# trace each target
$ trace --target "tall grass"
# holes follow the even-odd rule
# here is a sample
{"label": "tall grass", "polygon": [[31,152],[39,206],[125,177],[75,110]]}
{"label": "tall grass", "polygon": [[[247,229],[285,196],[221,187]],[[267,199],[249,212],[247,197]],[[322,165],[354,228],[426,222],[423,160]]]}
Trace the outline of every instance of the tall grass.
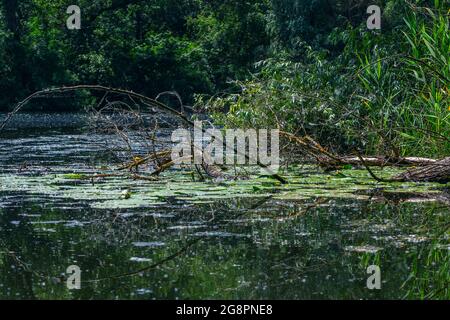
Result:
{"label": "tall grass", "polygon": [[[445,5],[440,5],[440,1],[436,1],[436,12],[426,7],[421,14],[426,15],[426,19],[420,19],[415,11],[405,21],[407,28],[404,35],[410,45],[411,54],[404,59],[416,82],[411,103],[414,107],[412,110],[415,116],[412,120],[417,119],[410,126],[410,134],[414,137],[413,141],[419,145],[428,144],[429,152],[439,153],[441,147],[446,146],[442,151],[448,155],[449,150],[450,126],[450,48],[449,15],[444,11]],[[420,128],[432,133],[440,139],[428,139],[426,135],[415,133],[413,128]],[[444,140],[444,144],[436,142]]]}
{"label": "tall grass", "polygon": [[[450,46],[449,17],[444,10],[444,5],[435,0],[435,9],[413,7],[408,15],[404,20],[405,25],[401,33],[403,37],[399,45],[403,50],[393,55],[393,59],[389,59],[388,52],[383,52],[385,56],[371,55],[364,53],[359,55],[360,64],[364,71],[359,77],[365,91],[361,97],[374,97],[367,100],[366,105],[369,110],[369,120],[374,127],[379,128],[382,136],[390,138],[401,154],[432,155],[441,156],[450,155],[450,101],[449,96],[450,72]],[[375,139],[371,146],[378,150],[380,144],[384,143],[383,139]]]}
{"label": "tall grass", "polygon": [[216,113],[216,119],[224,125],[246,127],[277,127],[295,134],[309,134],[324,144],[350,153],[355,148],[364,148],[366,152],[399,156],[410,155],[437,157],[450,156],[450,48],[449,13],[444,2],[435,0],[433,8],[415,6],[406,1],[407,13],[402,24],[386,33],[367,31],[364,26],[343,31],[341,37],[347,41],[345,50],[338,58],[328,58],[325,51],[317,51],[305,46],[305,60],[293,63],[286,54],[280,54],[281,58],[273,58],[259,63],[260,71],[252,80],[238,83],[242,90],[235,94],[214,97],[206,101],[200,98],[198,102]]}

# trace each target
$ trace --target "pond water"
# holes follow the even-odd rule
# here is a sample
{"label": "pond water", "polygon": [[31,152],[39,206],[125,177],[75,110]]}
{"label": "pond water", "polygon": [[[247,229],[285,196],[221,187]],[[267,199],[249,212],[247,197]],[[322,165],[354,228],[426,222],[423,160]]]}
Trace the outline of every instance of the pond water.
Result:
{"label": "pond water", "polygon": [[[0,298],[54,299],[339,299],[450,298],[450,219],[448,202],[439,200],[446,186],[434,184],[379,184],[370,179],[365,171],[348,168],[342,171],[325,173],[313,166],[293,166],[282,173],[291,182],[284,186],[266,177],[254,176],[251,180],[206,182],[194,181],[192,173],[174,170],[165,172],[157,181],[132,180],[114,176],[101,179],[84,179],[85,175],[112,170],[101,144],[108,137],[86,133],[83,129],[83,117],[77,115],[47,114],[23,114],[17,116],[6,131],[0,133]],[[73,264],[79,266],[81,271],[81,290],[69,290],[66,285],[66,269]],[[381,289],[367,289],[367,267],[374,264],[380,267]],[[395,169],[385,169],[378,174],[389,176]],[[123,197],[124,189],[130,196]]]}

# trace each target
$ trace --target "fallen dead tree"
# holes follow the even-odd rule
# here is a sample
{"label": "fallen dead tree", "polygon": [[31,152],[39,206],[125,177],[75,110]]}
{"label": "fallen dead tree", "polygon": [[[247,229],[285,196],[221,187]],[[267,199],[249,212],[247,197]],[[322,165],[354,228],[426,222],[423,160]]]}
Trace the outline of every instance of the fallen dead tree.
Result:
{"label": "fallen dead tree", "polygon": [[395,182],[435,182],[445,184],[450,182],[450,157],[447,157],[432,164],[426,165],[423,167],[408,170],[398,175],[388,179],[381,178],[374,174],[374,173],[370,168],[365,162],[363,158],[360,159],[364,165],[371,176],[376,180],[380,182],[388,182],[386,183]]}
{"label": "fallen dead tree", "polygon": [[[366,167],[373,178],[380,182],[427,181],[446,183],[450,181],[450,157],[440,160],[417,157],[349,156],[341,156],[328,151],[311,137],[299,137],[286,132],[280,131],[280,135],[299,146],[302,152],[312,158],[323,168],[329,170],[338,169],[345,165],[360,165]],[[76,86],[52,88],[39,91],[32,94],[19,103],[0,125],[0,132],[4,129],[9,120],[26,104],[33,99],[47,97],[57,94],[59,95],[69,92],[83,90],[101,92],[105,93],[97,106],[107,105],[99,110],[118,110],[124,107],[130,109],[127,115],[138,120],[132,121],[134,125],[138,124],[144,127],[144,122],[139,114],[133,111],[131,106],[123,101],[116,101],[110,102],[107,98],[109,94],[125,97],[134,105],[141,105],[155,113],[169,114],[182,122],[184,127],[193,129],[196,125],[184,112],[183,106],[181,112],[156,100],[128,90],[112,88],[96,85],[80,85]],[[131,155],[132,161],[121,166],[119,170],[129,169],[130,173],[134,170],[136,176],[139,166],[150,163],[155,164],[150,176],[157,175],[176,164],[170,158],[169,148],[155,148],[155,132],[146,134],[143,140],[147,140],[151,142],[146,155]],[[115,132],[120,138],[128,151],[132,150],[132,144],[129,134],[123,130],[124,124],[119,125],[107,115],[94,109],[93,114],[109,126],[109,132]],[[382,167],[389,166],[412,166],[416,167],[390,179],[384,179],[376,176],[369,167],[374,166]],[[213,178],[230,177],[222,172],[218,166],[203,164],[194,166],[200,176],[204,173]],[[269,167],[257,161],[257,165],[267,171],[268,175],[282,183],[288,183],[285,179],[276,173],[270,171]],[[159,129],[157,120],[151,130],[155,131]],[[198,127],[204,134],[206,129]],[[244,154],[247,162],[250,156]],[[235,153],[241,153],[235,148]],[[218,140],[219,144],[224,142]]]}
{"label": "fallen dead tree", "polygon": [[[156,99],[153,99],[132,91],[96,85],[76,85],[78,86],[59,87],[38,91],[32,94],[17,104],[15,108],[9,113],[4,121],[0,125],[0,132],[3,130],[11,118],[25,105],[32,100],[37,98],[50,97],[56,94],[60,95],[65,93],[83,90],[99,92],[103,92],[104,94],[99,103],[98,108],[105,102],[109,108],[131,108],[128,104],[122,101],[117,101],[109,102],[107,96],[111,94],[117,95],[125,97],[134,105],[143,105],[146,109],[158,112],[169,114],[182,122],[184,127],[193,129],[196,125],[184,112],[183,105],[180,112],[162,103]],[[140,165],[151,162],[155,164],[156,168],[152,171],[151,176],[157,175],[176,164],[170,159],[168,150],[159,151],[155,147],[155,135],[146,137],[152,141],[151,151],[148,155],[142,156],[132,156],[132,161],[120,167],[120,170],[128,169],[137,171]],[[102,117],[105,122],[109,124],[109,131],[115,132],[125,144],[125,150],[132,151],[132,144],[129,137],[122,127],[111,121],[110,116]],[[201,177],[202,175],[201,168],[205,174],[214,178],[223,177],[228,176],[222,173],[217,166],[203,164],[194,166]],[[262,163],[258,160],[255,164],[266,171],[268,176],[279,181],[284,184],[288,182],[284,178],[270,169],[270,167]],[[244,152],[245,161],[249,161],[249,156]],[[94,109],[94,115],[99,117],[99,112]],[[235,154],[242,153],[234,147]],[[205,134],[206,129],[197,127]],[[224,143],[218,139],[218,143]],[[133,112],[130,112],[133,118]],[[155,130],[158,127],[156,123]]]}
{"label": "fallen dead tree", "polygon": [[[381,166],[379,167],[388,166],[422,166],[434,164],[439,160],[434,159],[419,157],[398,157],[375,156],[373,157],[363,157],[364,163],[369,166]],[[337,165],[362,165],[361,161],[358,157],[350,156],[342,156],[336,164]],[[330,161],[331,166],[334,161]],[[323,165],[327,165],[324,162]]]}
{"label": "fallen dead tree", "polygon": [[354,192],[355,194],[360,195],[368,195],[371,201],[375,201],[390,202],[396,204],[407,202],[409,203],[414,202],[414,203],[427,202],[431,201],[434,202],[439,202],[450,206],[450,189],[444,189],[440,191],[426,192],[397,192],[387,191],[383,188],[376,188],[371,190],[359,190]]}
{"label": "fallen dead tree", "polygon": [[412,170],[407,171],[394,178],[401,180],[408,181],[430,181],[442,183],[446,183],[450,182],[450,157],[448,157],[431,164],[427,165],[423,167]]}
{"label": "fallen dead tree", "polygon": [[365,156],[361,157],[357,156],[341,156],[330,152],[309,136],[302,137],[298,137],[292,134],[286,132],[280,131],[280,135],[284,136],[289,140],[301,146],[304,153],[314,158],[322,167],[331,169],[333,168],[337,169],[341,166],[346,165],[363,165],[362,159],[365,165],[372,166],[377,166],[381,167],[386,166],[422,166],[434,164],[438,161],[435,159],[419,157],[397,157],[375,156]]}
{"label": "fallen dead tree", "polygon": [[[332,153],[327,150],[317,142],[310,137],[298,137],[292,134],[285,132],[280,132],[280,134],[289,140],[301,146],[303,152],[308,155],[314,158],[320,166],[328,170],[338,169],[344,165],[357,165],[364,166],[375,180],[382,182],[431,182],[446,183],[450,182],[450,157],[440,160],[418,157],[400,157],[402,158],[377,156],[378,157],[356,156],[340,156]],[[374,174],[370,167],[382,167],[385,166],[411,166],[415,168],[409,169],[402,173],[389,179],[380,178]]]}

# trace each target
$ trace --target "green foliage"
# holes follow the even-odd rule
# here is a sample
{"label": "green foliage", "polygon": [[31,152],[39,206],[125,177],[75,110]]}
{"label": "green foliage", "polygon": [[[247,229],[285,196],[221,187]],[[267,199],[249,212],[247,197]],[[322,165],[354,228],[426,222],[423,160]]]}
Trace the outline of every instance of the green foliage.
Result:
{"label": "green foliage", "polygon": [[[0,70],[2,76],[0,86],[4,88],[0,110],[4,110],[33,91],[46,87],[87,83],[98,83],[112,86],[129,88],[153,97],[161,91],[176,90],[188,102],[195,93],[212,93],[227,86],[227,79],[244,78],[255,61],[264,57],[268,43],[265,31],[265,5],[259,1],[244,2],[236,0],[230,0],[218,3],[199,0],[173,0],[135,1],[131,0],[93,1],[82,0],[77,3],[81,9],[81,30],[68,30],[65,25],[68,14],[64,11],[73,2],[66,0],[49,1],[37,0],[26,0],[8,5],[3,1],[0,8],[3,12],[0,27],[0,57],[4,63]],[[14,18],[21,16],[19,20],[5,23]]]}
{"label": "green foliage", "polygon": [[265,31],[265,27],[267,7],[264,1],[250,1],[229,0],[213,3],[205,2],[201,12],[198,16],[194,17],[189,20],[189,25],[193,31],[198,42],[206,53],[208,66],[216,83],[225,83],[230,76],[233,75],[238,78],[243,78],[248,75],[248,71],[254,62],[263,59],[266,55],[266,48],[269,44],[268,36]]}
{"label": "green foliage", "polygon": [[[214,113],[215,118],[224,125],[247,127],[275,127],[297,134],[309,134],[325,144],[347,151],[362,147],[368,152],[399,156],[403,154],[444,155],[449,151],[449,106],[450,50],[448,5],[441,0],[382,0],[377,1],[319,0],[253,0],[249,1],[231,0],[216,2],[201,0],[165,0],[137,1],[129,0],[93,1],[81,0],[78,4],[82,10],[82,29],[77,31],[66,29],[66,8],[72,3],[68,0],[45,1],[39,0],[9,1],[2,0],[0,8],[0,83],[0,110],[4,110],[35,90],[47,87],[85,83],[127,88],[151,96],[167,90],[176,90],[187,103],[196,95],[197,105]],[[366,29],[367,6],[375,3],[383,7],[382,31],[370,31]],[[82,106],[90,100],[52,102],[52,107],[69,109]],[[226,95],[219,92],[235,92]]]}
{"label": "green foliage", "polygon": [[450,103],[448,90],[450,82],[449,71],[449,54],[450,50],[449,35],[449,19],[444,10],[444,6],[437,1],[435,8],[413,8],[404,19],[404,23],[398,32],[402,34],[401,41],[392,35],[392,40],[384,43],[364,45],[362,49],[358,50],[358,57],[362,72],[357,73],[362,86],[358,99],[364,104],[369,122],[372,128],[378,128],[373,133],[372,141],[376,150],[380,150],[387,141],[399,147],[396,152],[402,154],[407,153],[428,155],[432,154],[441,155],[448,154],[450,147],[448,137],[450,133],[450,120],[448,107]]}
{"label": "green foliage", "polygon": [[[387,27],[382,33],[366,30],[365,21],[359,26],[331,31],[326,37],[336,43],[343,42],[345,46],[339,55],[331,54],[326,45],[313,47],[304,42],[301,46],[303,54],[300,60],[291,53],[291,45],[283,53],[259,63],[260,69],[253,79],[238,83],[241,89],[238,93],[206,99],[202,96],[198,100],[199,104],[207,107],[222,124],[228,126],[259,127],[276,127],[295,134],[313,136],[324,145],[350,152],[357,148],[364,148],[367,152],[399,156],[407,154],[444,156],[449,154],[450,148],[449,70],[450,66],[449,19],[445,5],[437,0],[430,8],[422,1],[405,9],[400,9],[400,4],[407,4],[403,1],[389,1],[386,5],[387,9],[383,20]],[[403,22],[393,13],[398,9],[404,11]]]}

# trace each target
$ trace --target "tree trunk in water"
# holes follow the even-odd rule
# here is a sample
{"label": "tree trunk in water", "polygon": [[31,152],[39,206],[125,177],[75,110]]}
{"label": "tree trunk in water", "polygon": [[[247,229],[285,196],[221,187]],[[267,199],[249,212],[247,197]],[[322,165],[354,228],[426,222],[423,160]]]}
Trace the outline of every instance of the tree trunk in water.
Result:
{"label": "tree trunk in water", "polygon": [[431,164],[430,164],[420,168],[412,170],[409,170],[395,177],[394,176],[394,180],[403,181],[408,181],[423,182],[427,181],[431,182],[446,183],[450,182],[450,157],[448,157]]}

